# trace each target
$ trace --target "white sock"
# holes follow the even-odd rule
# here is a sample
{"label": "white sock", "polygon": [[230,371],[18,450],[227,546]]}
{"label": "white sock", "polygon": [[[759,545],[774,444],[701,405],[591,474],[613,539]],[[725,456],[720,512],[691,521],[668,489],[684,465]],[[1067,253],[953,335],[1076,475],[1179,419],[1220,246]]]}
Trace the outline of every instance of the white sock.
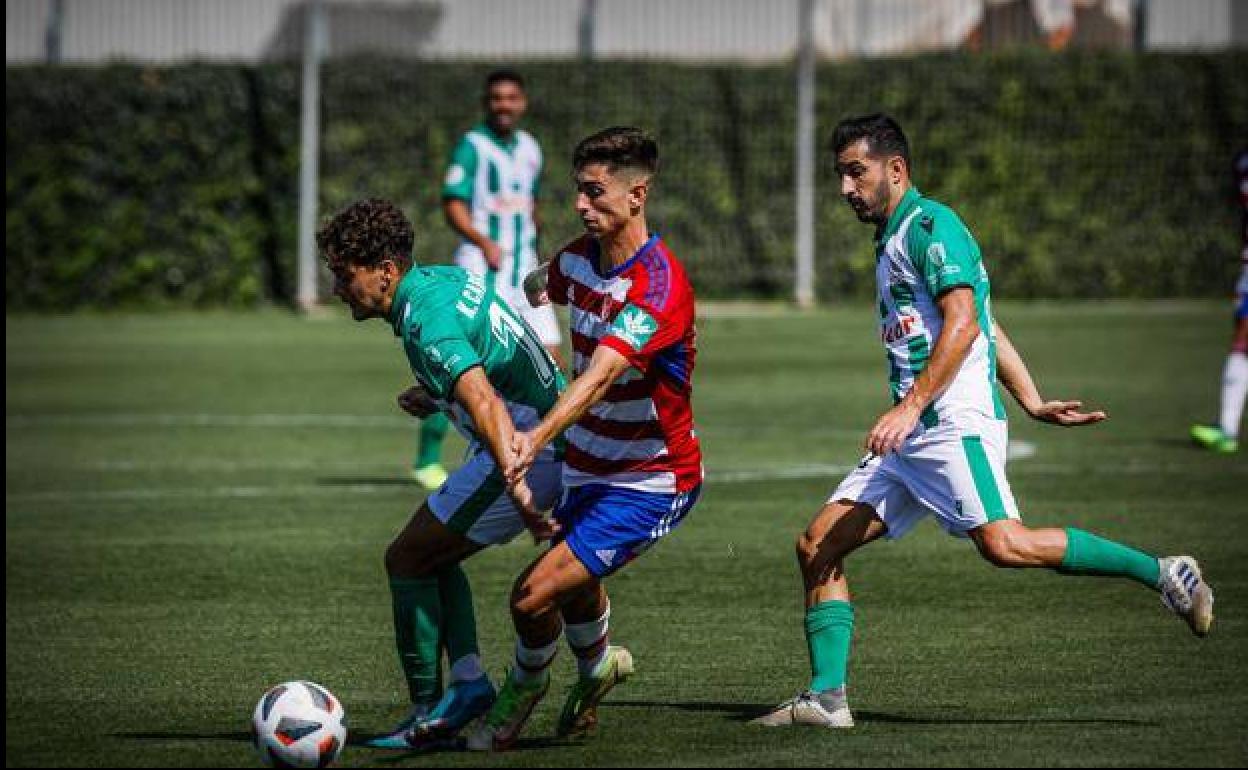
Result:
{"label": "white sock", "polygon": [[556,654],[558,647],[558,639],[545,646],[536,649],[526,647],[521,640],[517,640],[515,654],[515,665],[511,674],[512,678],[519,683],[526,683],[542,679],[548,675],[548,668]]}
{"label": "white sock", "polygon": [[475,681],[485,674],[478,654],[468,654],[453,662],[450,671],[450,676],[453,682],[462,682]]}
{"label": "white sock", "polygon": [[1248,353],[1235,351],[1228,356],[1223,374],[1221,400],[1221,412],[1220,427],[1225,434],[1234,438],[1238,436],[1238,430],[1244,407],[1245,398],[1248,393]]}
{"label": "white sock", "polygon": [[610,611],[609,602],[602,615],[597,620],[579,624],[566,624],[565,633],[569,646],[576,657],[579,674],[583,677],[591,677],[606,656]]}

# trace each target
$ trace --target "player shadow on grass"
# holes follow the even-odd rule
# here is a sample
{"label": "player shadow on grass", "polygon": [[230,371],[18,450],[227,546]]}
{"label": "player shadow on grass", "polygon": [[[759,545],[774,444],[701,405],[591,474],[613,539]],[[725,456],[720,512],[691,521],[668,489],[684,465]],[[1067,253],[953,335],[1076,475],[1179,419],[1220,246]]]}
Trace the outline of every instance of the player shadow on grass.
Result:
{"label": "player shadow on grass", "polygon": [[[380,750],[374,762],[381,765],[399,764],[415,758],[447,753],[470,753],[461,740],[451,744],[443,744],[421,749],[400,752]],[[550,738],[521,738],[508,749],[508,753],[521,752],[528,750],[555,748],[566,748],[577,745],[575,742]],[[478,752],[477,756],[489,756]],[[353,744],[349,739],[348,744]]]}
{"label": "player shadow on grass", "polygon": [[[176,732],[172,731],[158,732],[114,732],[111,737],[129,740],[160,742],[193,741],[225,741],[246,743],[250,746],[253,742],[253,734],[249,731],[235,731],[217,732]],[[455,740],[421,749],[408,751],[377,750],[377,762],[387,764],[402,762],[412,757],[451,752],[466,752],[461,737]],[[534,737],[520,739],[510,750],[516,751],[574,746],[574,741],[551,738]],[[365,743],[381,734],[364,732],[348,732],[346,745],[355,748],[366,748]]]}
{"label": "player shadow on grass", "polygon": [[203,732],[123,732],[113,733],[111,737],[132,740],[161,742],[174,741],[197,741],[212,740],[245,742],[249,744],[253,743],[253,734],[249,731]]}
{"label": "player shadow on grass", "polygon": [[[854,720],[859,723],[894,723],[924,725],[978,725],[1039,724],[1062,725],[1095,724],[1141,726],[1160,726],[1158,722],[1144,720],[1115,718],[1055,718],[1033,717],[997,718],[946,718],[854,710]],[[774,709],[774,704],[761,704],[714,702],[671,702],[616,700],[602,703],[599,708],[643,708],[674,709],[683,711],[723,713],[729,721],[747,722]]]}

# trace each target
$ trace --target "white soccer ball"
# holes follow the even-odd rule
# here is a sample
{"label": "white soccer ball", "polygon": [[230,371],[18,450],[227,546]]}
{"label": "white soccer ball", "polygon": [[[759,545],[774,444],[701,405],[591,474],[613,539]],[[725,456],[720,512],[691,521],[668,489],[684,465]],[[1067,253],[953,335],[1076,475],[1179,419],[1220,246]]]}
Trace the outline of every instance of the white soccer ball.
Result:
{"label": "white soccer ball", "polygon": [[293,681],[277,685],[266,692],[256,705],[253,716],[254,739],[256,748],[265,764],[276,767],[325,768],[338,757],[345,743],[347,734],[345,712],[339,700],[322,686],[306,681]]}

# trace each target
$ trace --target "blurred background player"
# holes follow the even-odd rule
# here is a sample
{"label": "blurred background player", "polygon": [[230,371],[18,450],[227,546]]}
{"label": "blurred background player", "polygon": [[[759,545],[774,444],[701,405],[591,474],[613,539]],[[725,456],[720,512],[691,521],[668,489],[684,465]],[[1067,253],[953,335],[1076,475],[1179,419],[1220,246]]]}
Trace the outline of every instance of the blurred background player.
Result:
{"label": "blurred background player", "polygon": [[[451,266],[422,267],[412,264],[413,230],[405,216],[390,202],[373,198],[349,206],[318,232],[318,245],[334,277],[334,293],[350,307],[355,321],[384,317],[399,337],[418,385],[400,394],[399,405],[412,414],[447,413],[469,442],[468,458],[420,508],[386,550],[385,563],[391,589],[396,641],[412,704],[409,714],[391,733],[369,742],[376,747],[405,749],[448,738],[492,705],[496,693],[481,665],[470,585],[459,563],[486,546],[508,542],[527,526],[542,535],[546,522],[536,511],[551,507],[561,492],[561,467],[555,450],[544,451],[527,476],[508,486],[499,469],[512,466],[512,434],[516,428],[531,428],[554,404],[565,380],[528,326],[497,298],[479,275]],[[446,650],[452,684],[442,693],[440,647]]]}
{"label": "blurred background player", "polygon": [[1207,449],[1222,453],[1238,452],[1238,434],[1245,401],[1248,396],[1248,147],[1237,154],[1234,161],[1235,179],[1241,213],[1241,273],[1236,289],[1237,294],[1234,315],[1234,330],[1231,349],[1224,366],[1222,381],[1219,420],[1213,424],[1199,424],[1192,427],[1190,434],[1194,442]]}
{"label": "blurred background player", "polygon": [[992,317],[989,278],[973,236],[952,209],[922,195],[911,183],[909,145],[899,125],[889,116],[876,114],[842,121],[835,130],[833,144],[841,193],[860,221],[875,225],[877,296],[880,332],[888,357],[893,406],[871,427],[865,443],[868,454],[832,494],[797,542],[797,554],[805,586],[805,628],[813,678],[803,691],[754,722],[768,727],[804,724],[841,729],[854,726],[846,692],[846,673],[854,616],[843,560],[851,553],[884,535],[899,539],[924,517],[931,515],[951,534],[970,539],[986,561],[1001,568],[1052,568],[1060,573],[1129,578],[1161,594],[1164,604],[1183,618],[1197,636],[1205,636],[1212,621],[1213,594],[1192,557],[1156,557],[1076,528],[1031,529],[1022,523],[1005,471],[1008,434],[1005,409],[996,388],[999,380],[1032,419],[1064,426],[1092,425],[1106,418],[1103,412],[1083,413],[1080,401],[1044,401],[1017,351]]}
{"label": "blurred background player", "polygon": [[576,659],[579,676],[566,699],[555,730],[558,737],[579,736],[596,726],[598,702],[617,683],[631,674],[634,662],[628,650],[608,644],[610,604],[602,582],[678,526],[696,503],[703,479],[700,445],[694,430],[691,397],[695,353],[694,294],[684,269],[657,234],[648,232],[645,213],[650,181],[658,169],[657,142],[637,128],[616,127],[594,134],[577,145],[573,157],[577,193],[574,206],[588,234],[566,246],[548,266],[546,291],[536,290],[534,299],[568,305],[576,376],[559,401],[534,429],[515,434],[517,456],[507,478],[519,479],[531,457],[559,435],[566,435],[565,494],[554,514],[560,529],[551,548],[517,577],[510,602],[517,637],[515,663],[493,708],[467,739],[470,750],[502,750],[511,747],[550,684],[549,668],[563,633]]}
{"label": "blurred background player", "polygon": [[[538,213],[537,202],[543,158],[539,144],[531,135],[517,127],[528,106],[523,77],[511,70],[496,70],[487,76],[483,93],[484,121],[470,129],[455,147],[444,177],[442,196],[445,219],[463,240],[455,253],[455,264],[484,277],[488,286],[528,322],[557,363],[562,367],[558,324],[551,306],[534,308],[525,300],[521,284],[524,277],[537,266]],[[442,441],[447,429],[446,417],[439,413],[423,420],[419,446],[412,468],[412,476],[427,489],[437,489],[447,477],[440,460]]]}

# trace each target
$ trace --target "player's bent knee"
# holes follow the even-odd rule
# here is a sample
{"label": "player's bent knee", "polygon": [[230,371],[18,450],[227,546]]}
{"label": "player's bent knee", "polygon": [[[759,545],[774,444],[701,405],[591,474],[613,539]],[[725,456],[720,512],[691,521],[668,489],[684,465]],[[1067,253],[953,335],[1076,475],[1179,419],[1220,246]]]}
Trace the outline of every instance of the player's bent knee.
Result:
{"label": "player's bent knee", "polygon": [[554,596],[544,588],[546,582],[533,579],[532,574],[522,576],[514,585],[510,599],[510,606],[513,617],[520,619],[534,617],[552,608],[554,603]]}
{"label": "player's bent knee", "polygon": [[1012,533],[998,530],[988,530],[977,541],[978,550],[984,559],[994,566],[1002,568],[1016,568],[1029,566],[1030,562],[1028,550],[1023,539],[1016,536]]}

